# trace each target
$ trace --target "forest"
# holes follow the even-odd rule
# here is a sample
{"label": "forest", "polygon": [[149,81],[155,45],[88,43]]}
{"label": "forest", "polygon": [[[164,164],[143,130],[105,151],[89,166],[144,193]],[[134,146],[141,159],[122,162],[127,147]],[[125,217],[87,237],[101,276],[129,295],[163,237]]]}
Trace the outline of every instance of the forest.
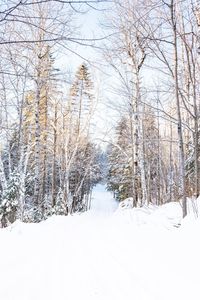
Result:
{"label": "forest", "polygon": [[[119,202],[131,197],[132,207],[140,207],[151,204],[160,205],[170,202],[181,202],[183,218],[187,215],[187,198],[198,198],[200,193],[200,60],[200,4],[198,0],[107,0],[70,1],[62,0],[2,0],[0,6],[0,135],[0,227],[5,227],[18,220],[28,223],[42,221],[53,215],[70,215],[90,210],[92,190],[96,184],[103,181]],[[77,20],[82,16],[87,16],[88,12],[99,18],[99,28],[93,36],[81,32],[81,26]],[[101,137],[96,139],[92,133],[93,124],[101,121],[94,119],[97,110],[103,120],[112,119],[109,129],[101,133]],[[102,101],[106,107],[107,117],[104,111],[98,111],[98,105]],[[91,51],[96,52],[93,60],[86,56]],[[81,62],[75,71],[73,63],[76,59]]]}

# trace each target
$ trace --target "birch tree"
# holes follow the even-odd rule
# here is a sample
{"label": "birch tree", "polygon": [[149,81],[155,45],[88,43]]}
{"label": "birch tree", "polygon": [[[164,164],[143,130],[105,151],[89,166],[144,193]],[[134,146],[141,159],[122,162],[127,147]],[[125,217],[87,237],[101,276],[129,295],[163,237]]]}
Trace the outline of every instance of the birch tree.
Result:
{"label": "birch tree", "polygon": [[[109,47],[107,57],[115,71],[117,72],[125,90],[125,98],[127,102],[127,111],[129,112],[131,128],[132,149],[131,153],[132,171],[132,193],[134,206],[136,206],[139,201],[145,203],[147,200],[147,184],[144,164],[144,142],[143,121],[143,117],[142,84],[142,70],[148,54],[147,40],[144,33],[145,32],[144,27],[149,17],[148,10],[143,2],[139,1],[115,1],[114,4],[115,9],[110,23],[110,27],[119,33],[111,39],[112,47],[110,44]],[[142,190],[142,195],[140,198],[139,191]]]}

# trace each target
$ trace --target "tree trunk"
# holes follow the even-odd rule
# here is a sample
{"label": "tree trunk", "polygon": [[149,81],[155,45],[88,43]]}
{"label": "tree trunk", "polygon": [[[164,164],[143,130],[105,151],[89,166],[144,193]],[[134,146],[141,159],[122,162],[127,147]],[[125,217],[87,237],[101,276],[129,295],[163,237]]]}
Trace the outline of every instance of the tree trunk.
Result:
{"label": "tree trunk", "polygon": [[53,133],[54,131],[53,140],[53,156],[52,173],[52,206],[53,208],[56,204],[56,158],[57,140],[57,105],[55,105],[54,118],[54,126]]}
{"label": "tree trunk", "polygon": [[173,33],[174,41],[173,40],[174,50],[174,75],[175,93],[176,103],[178,122],[178,137],[179,147],[180,167],[180,184],[182,203],[182,207],[183,219],[187,214],[187,201],[186,197],[185,178],[185,162],[184,151],[183,136],[182,123],[181,110],[180,103],[179,90],[178,69],[178,55],[177,34],[177,28],[175,12],[176,12],[176,7],[175,9],[176,4],[175,0],[171,0],[171,17]]}
{"label": "tree trunk", "polygon": [[40,203],[40,180],[41,176],[40,157],[41,153],[40,136],[41,133],[40,126],[39,116],[40,112],[40,98],[41,84],[40,71],[38,71],[38,76],[36,84],[36,90],[35,109],[35,179],[34,194],[35,204],[37,207]]}

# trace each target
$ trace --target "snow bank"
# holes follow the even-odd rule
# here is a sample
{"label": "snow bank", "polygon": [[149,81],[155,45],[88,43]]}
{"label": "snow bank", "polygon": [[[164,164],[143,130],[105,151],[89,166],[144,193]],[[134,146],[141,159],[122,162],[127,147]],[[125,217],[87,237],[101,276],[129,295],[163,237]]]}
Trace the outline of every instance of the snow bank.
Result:
{"label": "snow bank", "polygon": [[132,198],[128,198],[123,201],[119,203],[119,206],[115,214],[116,217],[121,219],[124,222],[128,222],[133,224],[137,226],[146,225],[149,227],[160,227],[168,229],[175,227],[179,227],[182,223],[183,227],[185,223],[188,225],[197,219],[198,219],[200,211],[200,197],[197,199],[192,199],[194,198],[187,199],[187,204],[188,214],[186,218],[182,221],[182,208],[180,202],[173,202],[167,203],[161,206],[158,206],[150,204],[139,208],[132,208]]}
{"label": "snow bank", "polygon": [[133,207],[133,198],[131,197],[129,198],[128,198],[120,202],[119,203],[119,209],[132,209]]}
{"label": "snow bank", "polygon": [[123,201],[119,205],[119,207],[115,214],[116,218],[120,218],[122,221],[127,222],[134,224],[136,226],[146,225],[149,227],[160,227],[168,229],[179,226],[182,219],[182,212],[180,204],[176,202],[168,203],[161,206],[151,205],[146,205],[140,208],[132,208],[132,198],[128,198]]}

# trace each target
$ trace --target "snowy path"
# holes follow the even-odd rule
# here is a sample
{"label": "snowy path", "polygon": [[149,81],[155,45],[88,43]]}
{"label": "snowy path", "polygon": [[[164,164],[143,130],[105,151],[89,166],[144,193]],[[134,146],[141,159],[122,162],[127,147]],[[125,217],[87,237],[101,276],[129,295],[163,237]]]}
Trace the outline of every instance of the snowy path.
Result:
{"label": "snowy path", "polygon": [[91,209],[89,212],[90,215],[105,217],[107,217],[114,213],[118,207],[118,205],[117,201],[114,200],[112,195],[111,193],[106,191],[104,185],[97,185],[99,186],[95,187],[93,192],[91,205]]}
{"label": "snowy path", "polygon": [[[0,300],[111,300],[191,300],[200,300],[199,286],[200,264],[199,259],[200,247],[197,238],[186,231],[175,230],[170,231],[165,228],[159,228],[139,227],[132,223],[132,216],[127,218],[128,210],[125,217],[115,212],[117,205],[111,194],[106,192],[102,186],[98,186],[95,190],[93,196],[92,210],[84,214],[68,217],[53,217],[46,221],[39,224],[16,224],[11,228],[0,230],[0,289]],[[182,261],[187,256],[184,268]]]}

